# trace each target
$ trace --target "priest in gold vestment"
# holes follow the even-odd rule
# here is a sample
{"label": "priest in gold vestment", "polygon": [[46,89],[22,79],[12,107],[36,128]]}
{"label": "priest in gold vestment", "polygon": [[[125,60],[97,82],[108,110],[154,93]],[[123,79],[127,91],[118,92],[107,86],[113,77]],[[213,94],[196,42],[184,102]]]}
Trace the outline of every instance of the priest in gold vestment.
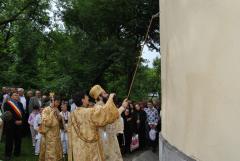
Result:
{"label": "priest in gold vestment", "polygon": [[[92,108],[87,107],[89,103],[88,96],[81,91],[73,96],[74,103],[79,107],[73,112],[72,111],[68,125],[69,148],[68,151],[68,161],[105,161],[105,157],[103,151],[101,143],[99,140],[99,128],[114,122],[115,120],[119,118],[119,113],[113,101],[114,94],[110,94],[109,98],[104,106],[100,106],[96,105]],[[124,101],[123,103],[124,109],[127,105],[127,101]]]}
{"label": "priest in gold vestment", "polygon": [[63,156],[60,135],[60,123],[61,117],[57,108],[60,104],[60,97],[54,96],[52,102],[51,106],[45,108],[42,112],[41,120],[41,124],[39,127],[39,131],[42,135],[41,140],[40,153],[39,157],[39,161],[61,161]]}
{"label": "priest in gold vestment", "polygon": [[[100,140],[100,141],[103,146],[103,150],[105,158],[105,161],[123,161],[119,145],[117,138],[118,133],[123,133],[124,128],[123,123],[119,117],[117,120],[116,120],[112,123],[100,128],[99,130]],[[108,98],[109,94],[105,92],[105,91],[101,86],[97,85],[90,90],[90,96],[96,100],[96,106],[102,107],[105,106],[106,99]],[[124,110],[124,108],[120,107],[118,110],[119,115],[121,116],[121,114]],[[93,92],[96,91],[98,92]]]}

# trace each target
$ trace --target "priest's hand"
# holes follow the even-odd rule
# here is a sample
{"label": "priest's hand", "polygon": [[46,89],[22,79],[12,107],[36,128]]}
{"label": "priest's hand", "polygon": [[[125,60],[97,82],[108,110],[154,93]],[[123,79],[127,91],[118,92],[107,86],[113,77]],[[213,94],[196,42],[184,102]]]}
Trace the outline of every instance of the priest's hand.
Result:
{"label": "priest's hand", "polygon": [[113,98],[112,99],[117,95],[115,93],[111,93],[109,96],[109,98]]}
{"label": "priest's hand", "polygon": [[124,107],[126,109],[128,106],[128,99],[127,98],[123,100],[125,101],[122,102],[122,107]]}

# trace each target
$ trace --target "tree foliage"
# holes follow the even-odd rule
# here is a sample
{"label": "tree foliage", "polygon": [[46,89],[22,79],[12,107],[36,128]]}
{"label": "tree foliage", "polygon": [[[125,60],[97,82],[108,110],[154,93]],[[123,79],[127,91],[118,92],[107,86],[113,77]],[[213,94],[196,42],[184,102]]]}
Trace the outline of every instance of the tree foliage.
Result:
{"label": "tree foliage", "polygon": [[[0,2],[0,56],[1,66],[0,85],[15,86],[21,86],[28,89],[33,88],[37,88],[45,90],[52,90],[67,95],[71,94],[75,90],[88,90],[92,85],[97,83],[102,85],[110,91],[114,91],[118,93],[120,97],[126,96],[129,88],[140,52],[141,47],[151,16],[158,12],[159,0],[133,0],[129,1],[125,0],[59,0],[55,2],[47,0],[13,0],[15,1]],[[134,99],[141,99],[146,98],[148,93],[159,91],[159,75],[160,67],[155,62],[154,68],[150,68],[141,64],[136,79],[131,97]],[[159,22],[156,18],[151,27],[150,33],[147,40],[147,44],[150,49],[158,51],[159,37]],[[65,27],[61,28],[52,22],[52,16],[48,13],[55,8],[59,9],[57,13]]]}

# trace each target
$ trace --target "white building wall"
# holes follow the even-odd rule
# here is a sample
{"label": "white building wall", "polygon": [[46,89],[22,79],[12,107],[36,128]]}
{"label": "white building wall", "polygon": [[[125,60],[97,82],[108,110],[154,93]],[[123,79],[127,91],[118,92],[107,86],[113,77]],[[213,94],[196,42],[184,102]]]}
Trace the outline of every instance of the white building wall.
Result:
{"label": "white building wall", "polygon": [[240,0],[160,0],[160,28],[161,44],[162,76],[162,131],[163,137],[180,150],[186,154],[198,160],[205,161],[240,161],[240,94]]}

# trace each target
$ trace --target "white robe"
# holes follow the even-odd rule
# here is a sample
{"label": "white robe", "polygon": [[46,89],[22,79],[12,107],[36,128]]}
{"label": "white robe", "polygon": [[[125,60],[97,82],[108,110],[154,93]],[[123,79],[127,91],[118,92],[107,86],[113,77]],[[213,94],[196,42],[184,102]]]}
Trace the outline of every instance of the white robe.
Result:
{"label": "white robe", "polygon": [[39,114],[37,114],[35,118],[33,126],[35,131],[36,129],[37,133],[35,137],[35,155],[39,155],[40,151],[40,145],[41,139],[41,135],[38,131],[39,125],[41,122],[41,115]]}
{"label": "white robe", "polygon": [[[122,133],[123,133],[124,127],[123,123],[120,117],[114,123],[110,124],[107,125],[99,130],[100,140],[103,146],[104,155],[105,157],[105,161],[123,161],[120,148],[117,137],[117,134]],[[124,108],[122,107],[118,109],[119,113],[120,116],[123,111],[124,111]],[[97,102],[98,105],[102,105],[103,107],[104,103],[102,102]]]}
{"label": "white robe", "polygon": [[[66,126],[69,124],[65,123],[64,124],[64,131],[62,128],[60,132],[61,134],[61,139],[63,151],[63,154],[67,154],[68,148],[68,135],[67,131],[68,127]],[[70,120],[70,112],[66,111],[64,114],[64,112],[60,112],[60,115],[66,120]]]}

